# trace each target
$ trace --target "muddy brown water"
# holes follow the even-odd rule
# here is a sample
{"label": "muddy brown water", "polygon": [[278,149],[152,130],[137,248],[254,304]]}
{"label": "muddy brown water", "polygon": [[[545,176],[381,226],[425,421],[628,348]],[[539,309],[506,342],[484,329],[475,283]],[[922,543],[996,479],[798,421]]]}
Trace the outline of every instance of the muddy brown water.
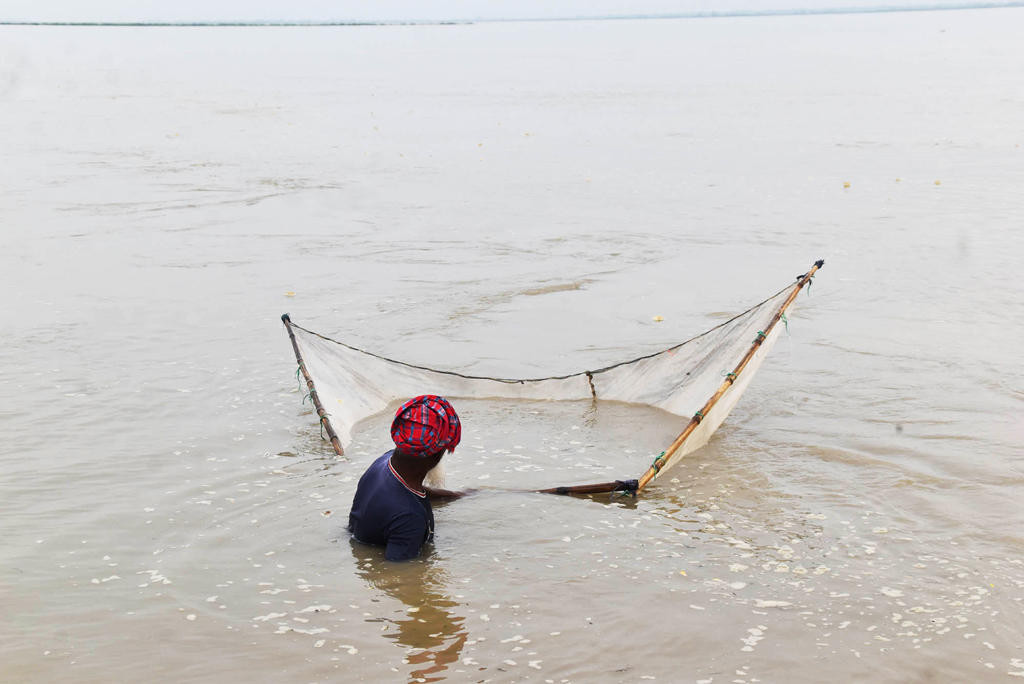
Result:
{"label": "muddy brown water", "polygon": [[[3,682],[437,681],[638,682],[998,681],[1024,675],[1024,393],[1022,280],[1024,9],[874,15],[344,28],[0,28],[0,115],[5,122],[0,170],[0,528]],[[436,508],[437,540],[420,561],[395,566],[342,531],[358,475],[388,445],[385,415],[365,421],[343,460],[322,441],[294,376],[295,363],[278,316],[389,356],[450,369],[515,376],[574,371],[647,353],[692,336],[776,291],[820,257],[827,263],[743,400],[713,440],[636,500],[578,499],[499,491],[637,476],[682,427],[679,419],[646,407],[534,402],[458,402],[466,439],[448,462],[449,483],[482,492]]]}

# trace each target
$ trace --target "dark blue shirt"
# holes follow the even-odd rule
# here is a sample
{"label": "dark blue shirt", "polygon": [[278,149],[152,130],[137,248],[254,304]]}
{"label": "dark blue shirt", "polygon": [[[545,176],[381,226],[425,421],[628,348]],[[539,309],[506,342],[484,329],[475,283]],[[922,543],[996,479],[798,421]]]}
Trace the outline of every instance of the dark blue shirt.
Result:
{"label": "dark blue shirt", "polygon": [[375,461],[362,476],[358,484],[349,518],[349,530],[358,542],[386,546],[386,559],[393,561],[411,559],[418,555],[423,544],[433,539],[434,520],[431,505],[425,496],[420,496],[406,485],[389,464],[393,451],[389,451]]}

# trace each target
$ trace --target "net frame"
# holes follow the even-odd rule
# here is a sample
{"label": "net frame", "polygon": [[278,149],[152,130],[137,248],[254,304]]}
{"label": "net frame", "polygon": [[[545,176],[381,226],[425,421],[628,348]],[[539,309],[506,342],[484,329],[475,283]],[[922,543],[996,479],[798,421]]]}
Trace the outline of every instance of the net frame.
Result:
{"label": "net frame", "polygon": [[[455,398],[518,398],[548,400],[613,400],[650,405],[682,416],[693,415],[679,436],[659,455],[639,479],[550,488],[535,491],[560,494],[590,494],[608,491],[635,495],[689,453],[704,446],[741,397],[780,334],[779,320],[784,321],[798,294],[825,263],[821,260],[792,284],[745,311],[694,337],[662,350],[592,370],[538,378],[506,378],[472,375],[408,363],[369,352],[307,329],[291,321],[289,314],[282,315],[298,364],[297,374],[302,373],[320,422],[338,456],[342,456],[356,422],[385,410],[392,402],[427,392]],[[323,393],[336,401],[329,414],[319,396]],[[750,333],[757,328],[757,335],[747,346],[741,335]],[[727,359],[733,371],[716,370]],[[672,358],[684,348],[688,354]]]}

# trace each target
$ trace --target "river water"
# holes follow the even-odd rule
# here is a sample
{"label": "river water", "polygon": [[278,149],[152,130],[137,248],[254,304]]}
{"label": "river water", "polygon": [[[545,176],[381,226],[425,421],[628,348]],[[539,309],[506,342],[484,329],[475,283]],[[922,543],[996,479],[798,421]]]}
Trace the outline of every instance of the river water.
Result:
{"label": "river water", "polygon": [[[636,682],[1001,681],[1024,673],[1024,298],[1024,126],[1024,9],[870,15],[330,28],[0,28],[0,464],[0,638],[3,682],[439,681]],[[364,421],[342,460],[322,441],[298,383],[281,313],[310,329],[395,358],[474,373],[528,376],[577,371],[655,351],[696,334],[774,293],[821,257],[827,262],[748,392],[713,440],[632,502],[498,491],[638,476],[683,426],[679,418],[645,407],[533,402],[456,402],[466,427],[463,445],[448,459],[449,485],[484,488],[477,496],[436,507],[437,542],[421,560],[395,566],[347,539],[343,527],[358,475],[388,444],[386,415]]]}

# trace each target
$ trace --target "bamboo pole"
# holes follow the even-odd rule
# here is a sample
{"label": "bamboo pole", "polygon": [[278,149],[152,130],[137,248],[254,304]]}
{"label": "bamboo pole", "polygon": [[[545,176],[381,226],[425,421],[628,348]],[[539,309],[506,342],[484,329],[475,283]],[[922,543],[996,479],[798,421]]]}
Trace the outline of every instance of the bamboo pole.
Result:
{"label": "bamboo pole", "polygon": [[298,365],[305,379],[308,390],[322,426],[327,433],[335,453],[339,456],[345,456],[339,439],[319,398],[313,381],[307,369],[298,346],[292,327],[289,314],[285,313],[281,318],[286,328],[291,341]]}
{"label": "bamboo pole", "polygon": [[709,412],[717,403],[747,366],[764,341],[803,288],[824,264],[824,260],[818,260],[809,271],[799,278],[796,287],[779,309],[764,330],[757,337],[739,363],[708,401],[704,405],[691,419],[682,432],[654,462],[638,481],[619,481],[607,483],[550,488],[538,491],[544,493],[567,494],[577,494],[604,493],[624,490],[624,485],[635,483],[635,488],[630,488],[634,495],[643,490],[658,474],[664,465],[681,447]]}
{"label": "bamboo pole", "polygon": [[733,371],[726,378],[715,393],[693,417],[681,433],[664,452],[655,461],[638,481],[637,492],[642,491],[659,473],[663,463],[667,462],[678,450],[730,387],[746,367],[786,310],[817,270],[824,265],[824,261],[819,259],[809,271],[800,278],[798,284],[762,332],[753,342],[750,348]]}

